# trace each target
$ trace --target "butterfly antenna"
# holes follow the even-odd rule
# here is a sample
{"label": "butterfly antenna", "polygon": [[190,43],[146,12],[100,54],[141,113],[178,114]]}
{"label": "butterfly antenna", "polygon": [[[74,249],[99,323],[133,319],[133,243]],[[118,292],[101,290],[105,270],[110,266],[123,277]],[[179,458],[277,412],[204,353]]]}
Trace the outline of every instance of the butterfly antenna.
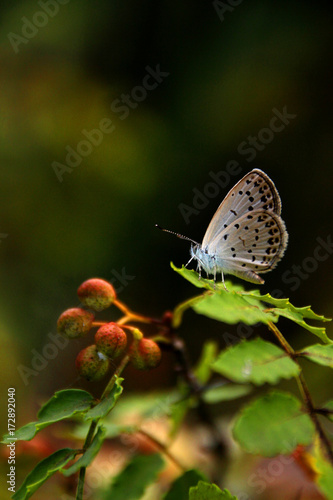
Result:
{"label": "butterfly antenna", "polygon": [[181,239],[183,239],[191,242],[197,245],[201,245],[199,243],[183,235],[172,231],[167,229],[162,228],[160,225],[156,224],[155,223],[155,227],[156,227],[161,230],[168,233],[172,234]]}

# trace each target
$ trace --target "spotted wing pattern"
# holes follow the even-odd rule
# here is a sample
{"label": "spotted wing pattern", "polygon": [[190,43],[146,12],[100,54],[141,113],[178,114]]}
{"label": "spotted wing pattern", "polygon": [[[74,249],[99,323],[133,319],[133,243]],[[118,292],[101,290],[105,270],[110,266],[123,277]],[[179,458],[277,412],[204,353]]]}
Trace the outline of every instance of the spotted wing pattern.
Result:
{"label": "spotted wing pattern", "polygon": [[[283,256],[288,242],[288,234],[286,230],[285,225],[280,216],[271,212],[263,210],[255,210],[244,214],[222,231],[208,246],[208,253],[215,256],[218,269],[237,276],[246,280],[261,283],[265,282],[256,274],[267,272],[274,268]],[[218,264],[223,262],[222,266]]]}
{"label": "spotted wing pattern", "polygon": [[211,246],[211,242],[217,239],[220,234],[244,214],[261,209],[262,210],[272,212],[277,215],[281,215],[281,201],[277,190],[273,182],[264,172],[259,169],[253,169],[240,180],[229,192],[218,208],[211,221],[203,238],[202,247],[204,249]]}

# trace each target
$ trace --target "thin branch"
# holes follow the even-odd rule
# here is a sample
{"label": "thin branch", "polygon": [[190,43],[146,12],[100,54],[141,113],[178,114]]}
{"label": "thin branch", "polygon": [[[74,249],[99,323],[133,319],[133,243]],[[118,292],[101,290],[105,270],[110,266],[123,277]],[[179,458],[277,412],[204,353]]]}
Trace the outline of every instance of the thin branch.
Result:
{"label": "thin branch", "polygon": [[325,449],[328,457],[333,466],[333,453],[332,449],[331,444],[323,429],[321,425],[308,388],[305,381],[304,377],[302,373],[300,373],[297,378],[298,384],[308,409],[309,413],[317,432],[322,445]]}
{"label": "thin branch", "polygon": [[117,299],[117,300],[114,301],[114,305],[120,310],[124,313],[125,317],[128,318],[127,321],[134,321],[146,323],[153,323],[156,321],[151,318],[137,313],[136,313],[132,311],[123,303]]}
{"label": "thin branch", "polygon": [[279,330],[274,323],[270,322],[268,322],[268,326],[269,328],[275,335],[284,349],[291,358],[294,359],[295,355],[295,351],[287,341],[283,335]]}
{"label": "thin branch", "polygon": [[314,411],[319,414],[326,416],[333,415],[333,410],[331,410],[327,408],[315,408]]}
{"label": "thin branch", "polygon": [[92,323],[92,327],[96,327],[103,326],[108,323],[105,321],[95,321]]}
{"label": "thin branch", "polygon": [[129,356],[125,355],[118,366],[104,390],[100,399],[103,400],[111,391],[116,381],[116,380],[121,374],[129,362]]}
{"label": "thin branch", "polygon": [[[308,413],[314,425],[323,448],[326,450],[327,457],[333,466],[333,453],[332,449],[331,444],[324,431],[318,418],[317,411],[313,403],[311,395],[303,375],[302,370],[299,375],[296,376],[297,383],[301,394],[305,404],[307,408]],[[270,322],[268,324],[269,329],[273,332],[288,355],[300,366],[297,360],[297,355],[293,349],[276,326],[276,325]]]}
{"label": "thin branch", "polygon": [[[76,497],[77,500],[81,500],[83,497],[84,483],[85,479],[86,469],[85,467],[81,467],[79,473],[78,484],[77,488]],[[97,419],[96,421],[92,421],[84,444],[82,452],[84,453],[86,450],[90,445],[92,441],[97,424]]]}
{"label": "thin branch", "polygon": [[[105,398],[111,391],[114,385],[116,380],[120,375],[129,362],[129,356],[125,355],[120,364],[117,368],[103,392],[101,398],[101,400]],[[86,469],[85,467],[81,467],[79,472],[79,476],[77,489],[76,496],[76,500],[82,500],[83,496],[84,484]],[[83,454],[90,445],[93,439],[94,435],[99,419],[92,420],[83,448]]]}

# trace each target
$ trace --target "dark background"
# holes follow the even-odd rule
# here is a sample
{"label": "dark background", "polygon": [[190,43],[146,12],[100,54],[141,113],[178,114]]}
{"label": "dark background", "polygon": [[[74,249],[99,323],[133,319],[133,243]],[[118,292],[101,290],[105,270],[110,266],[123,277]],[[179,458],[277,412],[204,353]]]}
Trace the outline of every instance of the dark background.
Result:
{"label": "dark background", "polygon": [[[39,403],[57,389],[70,386],[76,378],[74,360],[78,351],[92,339],[74,341],[24,384],[17,366],[32,368],[32,360],[50,341],[48,334],[56,331],[56,319],[64,309],[79,305],[75,290],[84,279],[97,276],[114,281],[118,273],[131,276],[125,285],[116,281],[120,299],[139,312],[157,316],[198,292],[168,267],[171,260],[179,266],[189,259],[189,244],[154,229],[155,222],[200,241],[214,212],[229,189],[248,171],[258,166],[273,178],[283,201],[283,215],[290,237],[287,253],[275,271],[267,275],[262,292],[278,290],[298,306],[311,304],[316,312],[331,316],[333,296],[331,283],[333,254],[320,262],[309,261],[318,245],[317,237],[325,241],[332,236],[332,17],[328,2],[241,2],[223,14],[212,2],[100,1],[73,1],[59,6],[58,12],[24,42],[16,43],[27,18],[30,22],[41,8],[36,1],[13,2],[1,7],[0,90],[0,234],[1,293],[0,297],[2,392],[14,385],[19,406],[18,425],[34,418]],[[61,183],[52,166],[54,161],[65,164],[66,146],[74,148],[83,140],[82,130],[96,129],[103,118],[111,119],[115,128],[72,172],[64,172]],[[193,361],[198,357],[204,340],[213,336],[225,347],[224,333],[229,332],[237,337],[237,328],[200,318],[189,312],[180,334],[186,339]],[[187,224],[179,208],[181,203],[193,207],[194,188],[203,193],[210,178],[209,173],[224,171],[230,159],[238,161],[240,170]],[[148,69],[158,67],[169,75],[121,120],[121,114],[110,110],[113,102],[142,84]],[[253,161],[239,151],[240,144],[270,125],[273,109],[282,110],[297,116],[255,155]],[[168,355],[157,373],[139,378],[130,370],[126,379],[127,389],[170,386],[174,380]],[[329,396],[329,369],[314,369],[306,364],[307,376],[319,403]],[[280,327],[295,346],[304,346],[316,341],[306,332],[283,320]],[[302,267],[305,277],[290,282],[295,265]],[[257,331],[270,338],[264,327]],[[118,317],[111,312],[100,318]],[[99,393],[98,384],[90,389]]]}

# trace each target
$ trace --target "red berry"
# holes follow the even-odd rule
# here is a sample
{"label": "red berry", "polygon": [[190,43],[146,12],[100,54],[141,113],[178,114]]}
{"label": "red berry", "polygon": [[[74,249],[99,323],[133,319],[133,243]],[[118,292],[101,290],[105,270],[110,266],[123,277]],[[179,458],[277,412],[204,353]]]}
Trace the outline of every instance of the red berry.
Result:
{"label": "red berry", "polygon": [[161,359],[161,351],[159,347],[153,340],[144,338],[138,341],[133,341],[133,342],[129,350],[129,355],[132,363],[135,368],[142,370],[155,368],[159,363]]}
{"label": "red berry", "polygon": [[98,350],[110,358],[116,358],[122,355],[126,348],[127,344],[127,337],[123,329],[119,327],[118,323],[111,322],[104,325],[98,329],[95,335],[95,343],[98,348]]}
{"label": "red berry", "polygon": [[64,335],[70,338],[75,338],[84,336],[88,333],[92,326],[92,323],[94,319],[94,314],[90,312],[80,308],[72,308],[63,312],[58,319],[57,324],[57,328],[59,333]]}
{"label": "red berry", "polygon": [[91,345],[80,351],[76,359],[76,367],[81,377],[89,381],[98,381],[104,377],[109,367],[109,360],[102,354],[98,352],[96,345]]}
{"label": "red berry", "polygon": [[112,285],[106,281],[98,278],[94,278],[88,280],[81,284],[77,291],[79,299],[83,304],[92,309],[96,311],[101,311],[109,307],[114,301],[116,297],[116,293]]}

